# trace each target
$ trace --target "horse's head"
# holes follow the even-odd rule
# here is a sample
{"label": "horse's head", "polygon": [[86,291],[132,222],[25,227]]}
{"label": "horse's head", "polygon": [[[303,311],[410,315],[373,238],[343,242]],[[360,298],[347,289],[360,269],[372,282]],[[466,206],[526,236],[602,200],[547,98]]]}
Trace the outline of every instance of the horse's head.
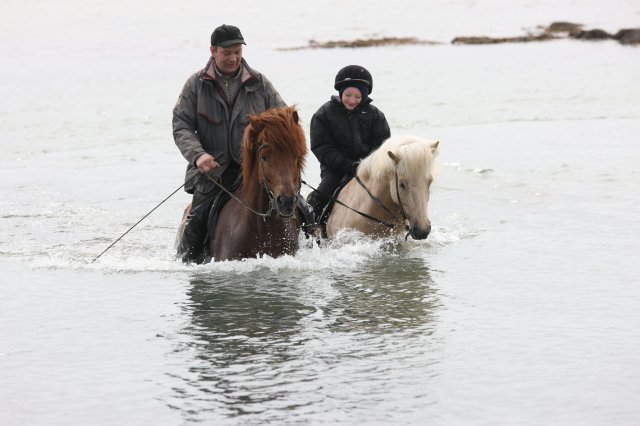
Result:
{"label": "horse's head", "polygon": [[304,167],[307,150],[307,144],[297,111],[295,107],[271,108],[259,115],[250,115],[243,142],[242,159],[244,185],[256,185],[265,188],[271,199],[278,215],[282,217],[290,217],[294,214],[301,183],[301,172]]}
{"label": "horse's head", "polygon": [[389,177],[389,190],[392,198],[399,208],[408,225],[410,235],[417,240],[427,238],[431,230],[431,224],[428,214],[428,204],[430,193],[430,187],[433,180],[433,161],[438,152],[439,141],[427,141],[415,138],[410,138],[407,143],[398,145],[387,151],[387,155],[393,162],[393,171]]}

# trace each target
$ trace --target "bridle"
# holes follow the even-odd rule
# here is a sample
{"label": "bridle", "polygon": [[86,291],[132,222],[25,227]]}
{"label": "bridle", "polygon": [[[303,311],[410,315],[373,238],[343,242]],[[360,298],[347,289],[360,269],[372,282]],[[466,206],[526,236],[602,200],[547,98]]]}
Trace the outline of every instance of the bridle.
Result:
{"label": "bridle", "polygon": [[[263,183],[263,188],[269,200],[267,210],[264,214],[257,211],[248,205],[242,200],[216,180],[211,177],[210,175],[205,173],[206,177],[234,200],[253,213],[261,217],[266,221],[267,217],[271,216],[274,211],[277,212],[276,203],[273,191],[271,191],[267,183],[267,179],[262,179]],[[294,196],[294,205],[300,196],[301,180],[300,180],[297,191]],[[259,153],[260,149],[268,145],[263,143],[256,149],[256,153]],[[281,216],[286,219],[292,217]]]}
{"label": "bridle", "polygon": [[275,210],[275,202],[273,197],[273,193],[269,190],[265,181],[264,187],[269,197],[269,204],[268,209],[265,213],[261,213],[255,210],[221,184],[206,173],[205,174],[206,177],[223,191],[233,199],[246,208],[255,214],[262,217],[266,222],[266,218]]}
{"label": "bridle", "polygon": [[[354,176],[359,185],[364,188],[367,193],[374,202],[380,207],[392,216],[395,221],[404,224],[405,230],[408,232],[405,236],[405,241],[407,240],[409,235],[412,234],[413,228],[407,225],[408,219],[400,196],[399,185],[399,180],[397,170],[394,170],[395,180],[396,196],[397,194],[398,204],[402,217],[401,219],[396,216],[390,209],[386,207],[380,199],[373,195],[358,176],[357,174]],[[392,228],[398,225],[397,224],[393,224]],[[378,223],[382,223],[379,219]]]}
{"label": "bridle", "polygon": [[391,223],[358,210],[344,203],[336,198],[332,195],[325,194],[302,180],[305,185],[336,203],[350,210],[367,219],[392,229],[398,226],[399,223],[403,223],[408,232],[405,236],[405,241],[412,232],[412,228],[407,225],[408,219],[404,208],[402,202],[399,191],[399,181],[396,169],[395,174],[396,191],[401,214],[403,218],[398,218],[379,198],[374,195],[370,191],[358,176],[357,173],[354,177],[359,185],[364,189],[372,200],[392,217],[395,223]]}

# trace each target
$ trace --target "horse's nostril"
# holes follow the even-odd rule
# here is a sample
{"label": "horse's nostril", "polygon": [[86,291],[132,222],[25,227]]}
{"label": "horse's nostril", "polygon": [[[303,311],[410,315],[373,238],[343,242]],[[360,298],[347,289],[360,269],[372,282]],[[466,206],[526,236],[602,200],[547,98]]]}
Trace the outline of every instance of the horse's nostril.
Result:
{"label": "horse's nostril", "polygon": [[276,201],[277,205],[282,207],[291,206],[294,204],[294,198],[292,197],[278,196],[277,198],[276,196]]}
{"label": "horse's nostril", "polygon": [[417,240],[426,239],[430,233],[431,231],[431,226],[429,226],[423,229],[414,228],[412,233],[412,237]]}
{"label": "horse's nostril", "polygon": [[294,197],[278,196],[275,198],[276,204],[276,209],[278,214],[282,217],[291,217],[294,212]]}

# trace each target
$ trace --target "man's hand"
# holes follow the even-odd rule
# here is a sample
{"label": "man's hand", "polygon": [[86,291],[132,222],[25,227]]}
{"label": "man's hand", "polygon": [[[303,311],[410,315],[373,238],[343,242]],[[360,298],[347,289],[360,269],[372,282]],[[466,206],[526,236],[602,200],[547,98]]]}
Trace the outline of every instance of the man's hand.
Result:
{"label": "man's hand", "polygon": [[196,165],[198,169],[201,173],[207,173],[216,168],[220,166],[213,156],[209,154],[205,153],[198,157],[196,161]]}

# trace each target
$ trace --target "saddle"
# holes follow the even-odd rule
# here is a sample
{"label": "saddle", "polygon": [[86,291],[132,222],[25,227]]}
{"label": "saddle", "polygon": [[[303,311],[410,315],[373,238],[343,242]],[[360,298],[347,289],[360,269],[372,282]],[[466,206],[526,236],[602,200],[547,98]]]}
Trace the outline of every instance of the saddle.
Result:
{"label": "saddle", "polygon": [[[231,197],[227,191],[220,190],[220,192],[216,195],[209,212],[207,227],[207,231],[204,246],[205,256],[211,257],[210,249],[211,237],[215,229],[220,211]],[[240,174],[234,183],[230,187],[226,188],[229,192],[233,193],[240,185],[242,181],[242,174]]]}
{"label": "saddle", "polygon": [[353,177],[348,175],[343,177],[338,186],[325,206],[318,217],[316,218],[315,225],[319,226],[322,238],[327,238],[326,225],[330,214],[335,204],[337,198],[342,189],[346,186],[346,185],[351,179]]}

